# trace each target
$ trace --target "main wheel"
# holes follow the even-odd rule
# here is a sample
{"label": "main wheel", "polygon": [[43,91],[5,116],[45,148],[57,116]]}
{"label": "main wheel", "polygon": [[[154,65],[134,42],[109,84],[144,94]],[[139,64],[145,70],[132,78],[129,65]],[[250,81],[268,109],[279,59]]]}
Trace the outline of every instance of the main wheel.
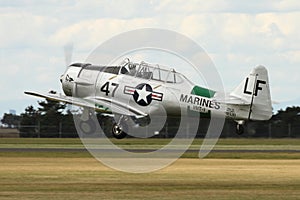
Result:
{"label": "main wheel", "polygon": [[127,135],[127,133],[125,132],[127,129],[127,125],[125,124],[120,124],[114,123],[112,127],[112,133],[114,137],[118,139],[122,139],[126,137]]}

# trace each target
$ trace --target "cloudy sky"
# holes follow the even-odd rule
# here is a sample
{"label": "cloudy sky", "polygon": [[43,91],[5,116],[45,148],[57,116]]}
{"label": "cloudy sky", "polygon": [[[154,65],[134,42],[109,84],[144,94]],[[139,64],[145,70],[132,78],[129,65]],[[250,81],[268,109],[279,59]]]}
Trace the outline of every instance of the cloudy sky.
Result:
{"label": "cloudy sky", "polygon": [[143,1],[139,0],[115,1],[66,1],[52,0],[47,1],[31,0],[1,0],[0,5],[0,33],[1,59],[0,71],[1,75],[0,84],[0,117],[10,109],[15,109],[18,113],[23,112],[25,107],[31,104],[36,105],[37,99],[22,94],[26,90],[47,92],[51,89],[60,91],[59,76],[65,71],[65,63],[63,47],[70,42],[74,43],[73,61],[84,61],[92,50],[111,37],[126,31],[142,28],[162,28],[178,32],[187,36],[202,46],[212,59],[221,75],[226,90],[230,91],[249,73],[254,66],[261,64],[268,67],[273,100],[281,102],[277,107],[284,106],[289,103],[300,104],[299,82],[300,82],[300,4],[297,0],[272,1],[264,0],[251,1],[225,0],[196,1],[162,0]]}

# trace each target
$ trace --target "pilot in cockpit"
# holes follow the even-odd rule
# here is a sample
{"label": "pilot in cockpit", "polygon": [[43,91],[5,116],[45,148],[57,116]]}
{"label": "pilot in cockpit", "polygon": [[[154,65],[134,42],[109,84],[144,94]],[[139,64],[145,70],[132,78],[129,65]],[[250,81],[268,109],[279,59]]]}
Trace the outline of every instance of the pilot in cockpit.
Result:
{"label": "pilot in cockpit", "polygon": [[133,76],[136,74],[136,68],[137,64],[131,63],[130,62],[126,64],[127,65],[122,66],[121,70],[121,74],[125,74]]}

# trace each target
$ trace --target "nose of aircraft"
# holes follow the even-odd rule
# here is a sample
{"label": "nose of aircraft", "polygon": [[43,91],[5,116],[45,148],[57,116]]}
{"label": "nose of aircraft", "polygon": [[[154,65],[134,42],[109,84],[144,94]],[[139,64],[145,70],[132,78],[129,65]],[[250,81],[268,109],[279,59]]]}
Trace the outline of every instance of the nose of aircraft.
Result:
{"label": "nose of aircraft", "polygon": [[63,83],[63,78],[64,74],[60,76],[60,82]]}
{"label": "nose of aircraft", "polygon": [[81,69],[82,68],[76,65],[73,64],[69,66],[63,75],[60,76],[60,81],[62,85],[63,92],[68,96],[72,96],[73,86],[74,88],[75,82],[74,84],[75,79],[78,75]]}

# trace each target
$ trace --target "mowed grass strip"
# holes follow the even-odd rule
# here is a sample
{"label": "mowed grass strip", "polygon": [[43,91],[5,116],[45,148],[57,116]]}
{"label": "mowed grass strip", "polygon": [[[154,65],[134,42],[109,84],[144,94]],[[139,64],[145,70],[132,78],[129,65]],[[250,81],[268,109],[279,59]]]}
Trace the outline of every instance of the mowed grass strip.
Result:
{"label": "mowed grass strip", "polygon": [[[300,159],[300,139],[219,139],[214,148],[215,151],[211,152],[206,158],[247,159]],[[0,157],[47,157],[59,157],[66,158],[70,157],[74,158],[78,157],[91,157],[79,138],[0,138],[0,149],[12,149],[10,150],[0,151]],[[167,144],[172,140],[170,139],[155,139],[157,138],[139,139],[127,138],[122,140],[110,139],[113,143],[125,149],[158,149]],[[195,139],[190,148],[192,151],[187,152],[182,155],[182,158],[198,158],[198,151],[204,139]],[[43,148],[43,151],[34,151],[39,148]],[[13,149],[23,148],[25,151],[17,150]],[[68,151],[60,150],[59,149],[68,149]],[[51,150],[56,148],[57,150],[53,151]],[[48,148],[50,152],[46,152]],[[271,151],[275,149],[275,153]],[[101,139],[100,144],[96,144],[101,146]],[[265,152],[258,152],[262,150]]]}
{"label": "mowed grass strip", "polygon": [[252,160],[244,159],[240,160],[230,159],[180,159],[170,166],[164,169],[152,173],[140,174],[132,174],[116,171],[104,166],[92,158],[61,158],[49,157],[45,158],[39,157],[1,157],[0,174],[0,199],[103,199],[220,199],[273,199],[295,199],[299,198],[300,192],[300,160]]}

